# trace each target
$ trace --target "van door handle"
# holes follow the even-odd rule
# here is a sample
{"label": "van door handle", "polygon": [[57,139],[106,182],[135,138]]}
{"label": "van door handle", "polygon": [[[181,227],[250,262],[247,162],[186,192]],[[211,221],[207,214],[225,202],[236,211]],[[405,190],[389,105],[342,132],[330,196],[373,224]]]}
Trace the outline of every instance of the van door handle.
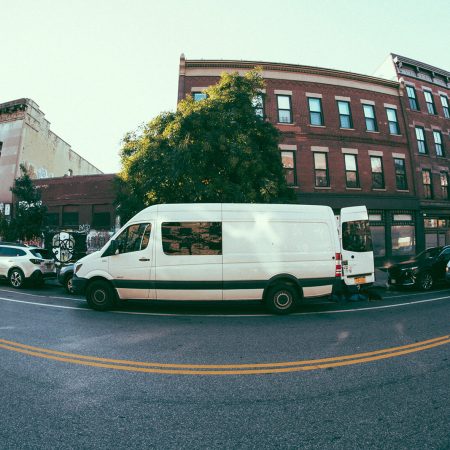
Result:
{"label": "van door handle", "polygon": [[149,261],[151,260],[148,258],[142,257],[138,259],[140,260],[138,261],[144,261],[142,262]]}

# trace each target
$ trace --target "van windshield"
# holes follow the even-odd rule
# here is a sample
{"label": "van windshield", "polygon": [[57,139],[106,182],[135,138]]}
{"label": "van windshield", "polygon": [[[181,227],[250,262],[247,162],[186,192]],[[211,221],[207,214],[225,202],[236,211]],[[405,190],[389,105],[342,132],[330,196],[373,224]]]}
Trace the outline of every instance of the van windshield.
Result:
{"label": "van windshield", "polygon": [[342,226],[342,245],[344,250],[356,252],[368,252],[373,250],[372,243],[372,239],[368,220],[362,220],[358,221],[343,222]]}

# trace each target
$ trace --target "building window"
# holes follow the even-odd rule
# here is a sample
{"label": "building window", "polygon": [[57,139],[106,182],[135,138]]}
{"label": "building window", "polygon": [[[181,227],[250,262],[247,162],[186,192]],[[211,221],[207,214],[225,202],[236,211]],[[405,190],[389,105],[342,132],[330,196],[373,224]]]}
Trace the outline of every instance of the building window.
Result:
{"label": "building window", "polygon": [[111,228],[111,214],[108,212],[95,212],[97,213],[93,213],[92,220],[92,227],[95,229],[107,229]]}
{"label": "building window", "polygon": [[161,226],[162,245],[164,253],[167,255],[222,255],[222,222],[164,222]]}
{"label": "building window", "polygon": [[295,158],[295,151],[281,151],[281,156],[283,168],[287,185],[292,186],[296,185],[296,181]]}
{"label": "building window", "polygon": [[207,94],[202,92],[192,92],[191,94],[194,100],[194,101],[198,101],[203,100],[207,98]]}
{"label": "building window", "polygon": [[427,152],[427,148],[424,129],[423,127],[415,127],[415,130],[418,148],[418,152],[422,154],[426,154]]}
{"label": "building window", "polygon": [[51,213],[47,213],[45,217],[45,224],[50,227],[58,227],[59,225],[59,213],[53,212],[49,212]]}
{"label": "building window", "polygon": [[398,122],[396,109],[392,108],[386,108],[389,130],[390,134],[398,135],[400,132]]}
{"label": "building window", "polygon": [[259,117],[264,118],[264,96],[262,93],[258,94],[253,98],[252,102],[253,108],[254,106],[255,114]]}
{"label": "building window", "polygon": [[405,160],[401,158],[394,158],[394,163],[396,182],[396,188],[399,190],[407,190],[408,188],[406,175]]}
{"label": "building window", "polygon": [[377,123],[375,113],[375,109],[373,105],[363,104],[363,109],[367,131],[378,131]]}
{"label": "building window", "polygon": [[391,228],[391,236],[392,252],[392,256],[404,256],[411,255],[415,254],[415,229],[414,225],[408,225],[393,225]]}
{"label": "building window", "polygon": [[424,91],[424,94],[428,112],[435,115],[436,113],[436,109],[434,103],[433,97],[431,92],[429,91]]}
{"label": "building window", "polygon": [[370,156],[371,163],[372,179],[372,189],[384,189],[385,187],[383,167],[382,158],[377,156]]}
{"label": "building window", "polygon": [[314,98],[310,97],[309,96],[308,101],[310,120],[310,124],[313,125],[322,126],[324,125],[324,121],[322,109],[321,99],[319,98]]}
{"label": "building window", "polygon": [[64,211],[62,217],[62,226],[65,227],[78,227],[79,225],[79,214],[78,212],[68,211],[69,212]]}
{"label": "building window", "polygon": [[360,188],[359,180],[357,163],[357,159],[356,155],[352,154],[344,154],[345,163],[346,183],[346,188]]}
{"label": "building window", "polygon": [[346,101],[337,101],[338,109],[339,113],[340,127],[349,129],[353,128],[353,124],[351,114],[350,103]]}
{"label": "building window", "polygon": [[444,156],[444,152],[443,145],[442,136],[440,132],[435,130],[433,130],[433,134],[435,146],[436,155],[441,157]]}
{"label": "building window", "polygon": [[411,110],[419,111],[419,108],[417,100],[416,92],[414,87],[410,86],[406,86],[407,96],[408,94],[409,105]]}
{"label": "building window", "polygon": [[292,123],[292,116],[291,95],[277,95],[278,120],[279,123]]}
{"label": "building window", "polygon": [[432,199],[433,197],[432,182],[432,177],[431,170],[426,169],[422,169],[422,178],[424,194],[424,198],[427,199]]}
{"label": "building window", "polygon": [[442,106],[443,107],[444,117],[446,118],[450,118],[450,114],[449,107],[448,98],[445,96],[441,95],[440,97]]}
{"label": "building window", "polygon": [[330,186],[328,170],[327,158],[327,154],[323,153],[315,152],[314,155],[315,182],[315,187],[328,187]]}
{"label": "building window", "polygon": [[441,194],[442,198],[447,200],[449,199],[448,182],[448,173],[444,171],[442,171],[441,173],[440,171],[440,176]]}

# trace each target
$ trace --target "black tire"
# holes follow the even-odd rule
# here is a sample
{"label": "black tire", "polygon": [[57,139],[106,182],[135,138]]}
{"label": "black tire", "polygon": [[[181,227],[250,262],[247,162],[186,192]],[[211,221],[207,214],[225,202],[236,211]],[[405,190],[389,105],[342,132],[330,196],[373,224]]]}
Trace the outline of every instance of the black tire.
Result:
{"label": "black tire", "polygon": [[291,313],[295,309],[298,298],[298,292],[296,288],[292,285],[287,283],[281,283],[273,286],[269,288],[265,295],[264,300],[266,306],[269,311],[276,314],[283,315]]}
{"label": "black tire", "polygon": [[25,282],[25,277],[23,273],[20,269],[15,268],[10,271],[8,275],[8,279],[9,283],[13,288],[18,289],[22,288],[24,286]]}
{"label": "black tire", "polygon": [[422,272],[424,273],[420,274],[417,280],[417,285],[420,290],[422,290],[426,291],[431,289],[434,285],[434,280],[432,274],[429,272]]}
{"label": "black tire", "polygon": [[86,293],[86,297],[88,305],[92,308],[99,311],[105,311],[110,309],[114,306],[115,302],[115,294],[112,287],[108,282],[101,280],[95,280],[88,285]]}
{"label": "black tire", "polygon": [[64,280],[64,287],[67,293],[72,294],[74,294],[73,281],[73,274],[70,274],[66,276]]}

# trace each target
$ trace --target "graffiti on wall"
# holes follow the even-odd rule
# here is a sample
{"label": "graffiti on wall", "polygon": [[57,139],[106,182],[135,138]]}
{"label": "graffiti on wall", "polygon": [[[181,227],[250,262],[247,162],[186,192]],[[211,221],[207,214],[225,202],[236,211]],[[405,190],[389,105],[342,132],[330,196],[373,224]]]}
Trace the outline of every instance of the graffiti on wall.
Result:
{"label": "graffiti on wall", "polygon": [[74,255],[75,243],[75,239],[71,233],[65,232],[61,232],[54,235],[52,239],[52,251],[58,261],[64,263],[68,262],[73,259]]}
{"label": "graffiti on wall", "polygon": [[87,249],[87,253],[91,253],[99,250],[109,241],[113,233],[105,231],[100,231],[92,230],[87,234],[86,243]]}

